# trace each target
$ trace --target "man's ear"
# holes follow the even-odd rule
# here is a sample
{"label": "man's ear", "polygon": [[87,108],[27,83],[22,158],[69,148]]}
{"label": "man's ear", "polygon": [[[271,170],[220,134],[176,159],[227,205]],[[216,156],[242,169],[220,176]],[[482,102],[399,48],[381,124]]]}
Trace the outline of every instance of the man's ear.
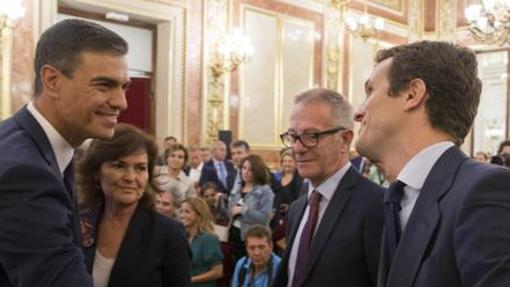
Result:
{"label": "man's ear", "polygon": [[412,110],[417,108],[421,106],[425,102],[428,95],[427,90],[426,84],[423,80],[419,78],[414,78],[416,79],[411,80],[408,87],[405,97],[406,97],[406,110]]}
{"label": "man's ear", "polygon": [[40,76],[43,88],[51,97],[58,97],[58,92],[60,88],[61,79],[64,75],[58,70],[52,66],[50,65],[44,65],[40,70]]}

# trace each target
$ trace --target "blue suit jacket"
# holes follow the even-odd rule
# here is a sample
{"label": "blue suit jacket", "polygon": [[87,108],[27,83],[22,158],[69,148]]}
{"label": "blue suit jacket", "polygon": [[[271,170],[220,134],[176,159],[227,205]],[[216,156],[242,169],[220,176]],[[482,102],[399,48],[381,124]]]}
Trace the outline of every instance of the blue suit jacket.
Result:
{"label": "blue suit jacket", "polygon": [[387,276],[382,270],[388,267],[384,259],[386,255],[384,241],[382,245],[381,262],[378,282],[378,286],[406,287],[413,286],[419,287],[495,286],[510,286],[510,170],[498,166],[478,163],[469,159],[455,146],[445,152],[436,163],[427,177],[397,248],[392,266]]}
{"label": "blue suit jacket", "polygon": [[235,168],[231,162],[226,160],[224,162],[227,173],[227,186],[225,187],[220,181],[218,176],[214,165],[214,161],[212,159],[204,163],[199,181],[200,186],[203,186],[207,182],[213,182],[217,184],[221,192],[228,195],[232,189],[236,178],[237,172]]}
{"label": "blue suit jacket", "polygon": [[[185,287],[191,284],[190,266],[191,262],[190,258],[191,254],[184,229],[180,223],[152,211],[146,211],[138,206],[131,219],[110,274],[108,287],[136,287],[140,286],[161,287]],[[87,269],[92,273],[96,249],[96,241],[91,246],[84,248]],[[98,213],[82,213],[82,220],[87,220],[95,232],[99,221]],[[93,231],[92,236],[96,240],[98,235]]]}
{"label": "blue suit jacket", "polygon": [[[309,257],[306,263],[304,280],[300,286],[304,287],[331,286],[346,286],[367,287],[376,285],[379,256],[379,248],[383,222],[382,198],[384,189],[364,178],[351,166],[340,182],[317,229],[310,247]],[[291,204],[288,214],[287,235],[287,247],[282,259],[281,267],[275,282],[275,287],[286,287],[289,279],[287,272],[291,248],[295,241],[296,233],[307,205],[307,193]]]}
{"label": "blue suit jacket", "polygon": [[83,255],[80,248],[81,242],[80,230],[73,191],[66,188],[56,161],[55,155],[44,131],[25,107],[11,118],[1,123],[0,130],[0,286],[92,286],[91,278],[86,272]]}

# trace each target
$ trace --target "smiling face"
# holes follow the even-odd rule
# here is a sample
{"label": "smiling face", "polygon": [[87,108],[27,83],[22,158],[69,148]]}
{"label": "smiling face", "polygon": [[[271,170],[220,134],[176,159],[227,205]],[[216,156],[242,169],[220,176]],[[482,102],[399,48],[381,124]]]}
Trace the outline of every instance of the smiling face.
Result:
{"label": "smiling face", "polygon": [[[111,138],[120,113],[127,108],[125,93],[129,83],[127,64],[124,56],[118,56],[107,53],[89,52],[82,52],[77,67],[69,78],[61,72],[51,67],[45,66],[42,70],[46,71],[47,78],[43,77],[45,81],[54,81],[50,94],[54,105],[50,117],[54,126],[72,146],[79,146],[86,138],[100,138],[104,139]],[[48,92],[47,84],[45,91]]]}
{"label": "smiling face", "polygon": [[148,157],[146,151],[139,151],[127,156],[120,157],[116,160],[105,162],[101,165],[100,169],[97,175],[100,185],[104,195],[106,206],[115,205],[129,206],[137,204],[145,191],[147,184],[149,175],[148,170]]}
{"label": "smiling face", "polygon": [[[348,161],[348,154],[350,139],[346,142],[342,139],[342,132],[320,136],[317,146],[310,148],[306,147],[298,140],[292,148],[293,154],[298,172],[301,176],[309,179],[315,187],[331,176]],[[328,104],[321,102],[297,103],[291,112],[288,132],[299,134],[306,132],[319,132],[331,129],[336,128],[331,112],[331,108]],[[351,136],[353,132],[349,132]]]}
{"label": "smiling face", "polygon": [[366,83],[366,91],[367,97],[365,101],[354,114],[354,120],[360,123],[359,135],[355,145],[358,153],[377,163],[381,161],[385,154],[386,154],[395,147],[394,142],[402,126],[405,121],[402,116],[401,103],[405,98],[401,95],[395,97],[388,95],[389,83],[387,76],[392,63],[392,58],[389,58],[376,65],[374,69]]}
{"label": "smiling face", "polygon": [[172,170],[177,171],[181,170],[184,166],[185,162],[185,152],[182,150],[173,150],[175,151],[171,152],[167,159],[167,166]]}
{"label": "smiling face", "polygon": [[181,206],[179,213],[179,217],[181,222],[186,229],[193,227],[198,225],[198,216],[196,212],[195,212],[190,204],[186,202],[184,202]]}

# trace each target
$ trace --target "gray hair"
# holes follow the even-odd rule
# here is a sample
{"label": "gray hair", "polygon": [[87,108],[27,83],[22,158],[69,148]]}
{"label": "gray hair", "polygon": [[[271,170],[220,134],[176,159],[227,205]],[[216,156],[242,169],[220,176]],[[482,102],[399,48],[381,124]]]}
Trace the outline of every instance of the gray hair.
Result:
{"label": "gray hair", "polygon": [[321,88],[315,88],[306,91],[296,96],[294,102],[296,104],[323,103],[329,105],[331,108],[331,117],[336,125],[343,127],[350,130],[354,130],[353,107],[347,100],[344,96],[335,91]]}

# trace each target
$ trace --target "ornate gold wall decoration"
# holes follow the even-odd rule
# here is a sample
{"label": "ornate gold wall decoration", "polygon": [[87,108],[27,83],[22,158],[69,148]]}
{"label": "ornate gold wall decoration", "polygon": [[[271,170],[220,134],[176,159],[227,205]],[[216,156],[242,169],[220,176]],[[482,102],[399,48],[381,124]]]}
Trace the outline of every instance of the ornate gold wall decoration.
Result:
{"label": "ornate gold wall decoration", "polygon": [[329,89],[339,91],[341,91],[342,85],[340,78],[339,72],[341,69],[343,56],[341,46],[343,38],[344,24],[343,18],[345,14],[345,5],[351,0],[325,0],[325,38],[325,47],[326,65],[325,69],[326,73],[326,81],[325,86]]}
{"label": "ornate gold wall decoration", "polygon": [[337,8],[331,5],[331,0],[327,0],[330,2],[325,5],[326,23],[325,31],[326,37],[325,41],[326,47],[326,88],[333,90],[340,90],[339,82],[340,84],[339,75],[341,58],[340,39],[342,26],[343,28],[342,13],[343,7]]}
{"label": "ornate gold wall decoration", "polygon": [[[225,80],[223,75],[218,77],[214,73],[214,69],[207,68],[205,91],[206,99],[204,104],[206,113],[205,121],[205,126],[207,143],[210,143],[216,139],[219,130],[224,128],[224,119],[228,118],[224,113],[228,108],[228,104],[225,100]],[[218,42],[220,37],[225,34],[228,29],[229,11],[229,0],[206,0],[205,5],[204,54],[204,63],[210,63],[215,44]]]}
{"label": "ornate gold wall decoration", "polygon": [[438,40],[455,41],[456,31],[457,12],[456,5],[457,4],[455,0],[438,0],[439,8],[439,13],[438,17],[439,21],[438,26]]}
{"label": "ornate gold wall decoration", "polygon": [[[401,11],[403,10],[403,0],[371,0],[367,2],[370,2],[375,3],[382,6],[392,9],[392,10]],[[409,2],[414,1],[412,0],[408,0]]]}
{"label": "ornate gold wall decoration", "polygon": [[424,16],[423,9],[424,9],[422,0],[408,0],[409,9],[408,20],[408,41],[409,43],[417,41],[422,39],[423,35],[423,14]]}

